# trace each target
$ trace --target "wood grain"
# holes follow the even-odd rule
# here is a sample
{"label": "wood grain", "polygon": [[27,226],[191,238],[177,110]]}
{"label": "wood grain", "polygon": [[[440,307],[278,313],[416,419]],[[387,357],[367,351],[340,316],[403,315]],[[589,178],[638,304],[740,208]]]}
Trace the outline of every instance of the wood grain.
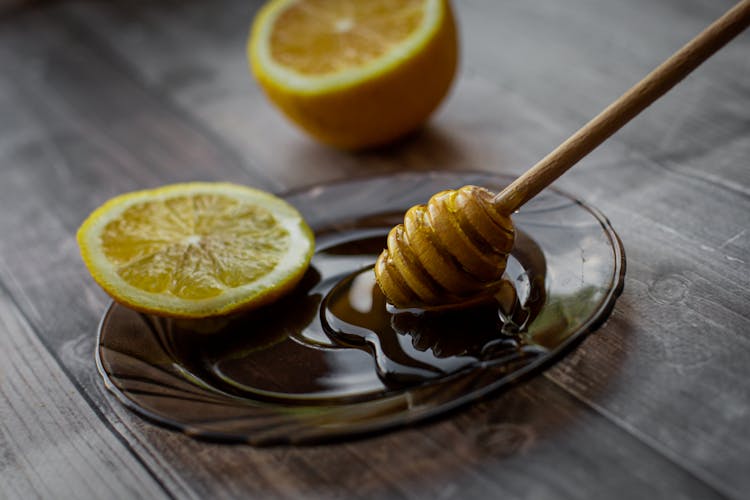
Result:
{"label": "wood grain", "polygon": [[[750,95],[750,39],[742,35],[677,88],[556,184],[602,209],[623,238],[629,263],[625,291],[608,323],[550,371],[510,391],[434,422],[366,439],[320,447],[260,449],[202,443],[153,425],[131,414],[105,393],[91,360],[96,326],[107,300],[85,274],[72,235],[83,217],[106,198],[130,189],[190,179],[227,180],[278,190],[330,179],[405,169],[451,168],[521,172],[732,3],[702,0],[665,1],[536,0],[532,2],[461,1],[456,4],[464,44],[462,74],[449,100],[423,133],[385,150],[349,155],[316,145],[289,126],[268,105],[247,74],[243,51],[247,27],[258,2],[181,2],[58,2],[13,12],[0,21],[0,234],[0,282],[15,306],[0,306],[3,329],[23,332],[24,342],[9,347],[6,362],[17,371],[36,344],[43,370],[53,374],[64,419],[34,405],[42,395],[12,393],[27,420],[57,421],[61,427],[41,427],[33,439],[49,438],[49,456],[68,457],[61,475],[70,479],[73,496],[86,497],[98,486],[74,481],[84,461],[112,455],[99,470],[115,475],[106,481],[112,496],[162,491],[147,479],[156,476],[169,494],[179,497],[450,498],[632,498],[743,498],[750,487],[746,471],[750,454],[750,345],[745,334],[749,325],[750,263],[750,124],[746,104]],[[20,479],[18,465],[0,469],[2,493],[12,497],[31,491],[45,497],[47,481]],[[103,451],[85,450],[73,422],[88,422]],[[23,435],[23,423],[16,417],[3,422],[3,436]],[[23,470],[39,475],[51,462],[36,454]],[[3,366],[3,398],[8,380],[17,385],[22,377]],[[17,462],[34,451],[22,444],[9,449]],[[127,490],[131,478],[144,489]]]}
{"label": "wood grain", "polygon": [[750,23],[750,2],[743,0],[721,16],[624,93],[562,143],[514,181],[496,196],[494,203],[503,213],[511,214],[535,196],[626,124],[671,89],[715,53],[747,28]]}
{"label": "wood grain", "polygon": [[11,498],[62,498],[85,497],[130,498],[134,497],[169,498],[159,482],[112,430],[110,426],[103,422],[41,343],[4,291],[0,289],[0,364],[0,472],[1,479],[0,496]]}

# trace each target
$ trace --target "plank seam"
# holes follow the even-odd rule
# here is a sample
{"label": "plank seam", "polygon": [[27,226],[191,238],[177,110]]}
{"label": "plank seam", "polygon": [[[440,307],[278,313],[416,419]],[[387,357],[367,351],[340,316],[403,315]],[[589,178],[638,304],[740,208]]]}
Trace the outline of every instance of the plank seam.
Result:
{"label": "plank seam", "polygon": [[642,444],[667,460],[686,473],[711,489],[718,495],[728,500],[740,500],[741,496],[737,496],[718,485],[718,480],[704,471],[697,469],[684,461],[675,453],[666,447],[661,445],[658,441],[639,430],[603,407],[599,405],[572,388],[567,386],[547,371],[543,373],[544,377],[582,404],[587,407]]}
{"label": "plank seam", "polygon": [[6,295],[20,317],[19,319],[23,321],[57,365],[64,375],[76,390],[96,416],[115,437],[154,480],[162,489],[167,497],[173,500],[178,499],[166,486],[162,480],[150,466],[144,461],[127,440],[106,417],[81,385],[57,355],[43,336],[39,335],[38,330],[33,324],[4,281],[0,279],[0,290]]}
{"label": "plank seam", "polygon": [[102,59],[108,61],[113,67],[118,69],[129,77],[133,83],[160,102],[165,104],[165,108],[202,135],[223,154],[230,159],[229,164],[243,174],[250,174],[253,178],[253,183],[262,180],[264,186],[255,186],[264,189],[271,189],[276,192],[284,187],[266,175],[263,169],[250,162],[229,145],[213,130],[187,111],[167,94],[157,88],[144,79],[139,71],[104,39],[99,36],[96,32],[89,28],[66,5],[55,13],[70,29],[89,49],[100,54]]}

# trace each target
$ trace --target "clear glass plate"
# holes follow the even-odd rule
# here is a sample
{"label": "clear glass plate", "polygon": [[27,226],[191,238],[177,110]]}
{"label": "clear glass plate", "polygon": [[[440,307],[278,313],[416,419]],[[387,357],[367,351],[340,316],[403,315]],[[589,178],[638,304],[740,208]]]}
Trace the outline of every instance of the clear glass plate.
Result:
{"label": "clear glass plate", "polygon": [[506,272],[507,281],[498,303],[455,312],[388,311],[370,270],[390,228],[402,220],[404,211],[441,190],[474,183],[496,191],[513,179],[504,176],[459,172],[432,172],[366,178],[310,187],[287,194],[286,199],[299,208],[315,232],[317,251],[304,279],[293,293],[269,307],[236,316],[205,320],[176,320],[141,314],[114,302],[103,317],[99,330],[97,365],[108,389],[126,406],[149,419],[197,437],[262,445],[276,443],[309,443],[379,431],[431,417],[487,395],[547,366],[606,319],[623,287],[625,256],[618,237],[602,213],[558,191],[546,190],[513,216],[518,235]]}

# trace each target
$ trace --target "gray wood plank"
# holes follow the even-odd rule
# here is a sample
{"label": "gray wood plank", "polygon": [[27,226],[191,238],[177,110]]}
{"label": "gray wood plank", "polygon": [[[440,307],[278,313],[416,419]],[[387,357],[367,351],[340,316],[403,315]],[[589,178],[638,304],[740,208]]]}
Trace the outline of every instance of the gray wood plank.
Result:
{"label": "gray wood plank", "polygon": [[[462,68],[451,96],[422,135],[392,149],[355,155],[343,154],[315,144],[295,130],[269,104],[248,73],[244,52],[248,26],[258,3],[222,2],[221,9],[191,1],[177,10],[171,4],[146,2],[135,9],[129,4],[73,4],[72,13],[114,46],[148,84],[160,89],[249,158],[253,158],[291,188],[305,182],[307,168],[316,169],[311,178],[325,180],[357,173],[383,172],[406,167],[414,169],[459,168],[520,172],[548,151],[731,5],[731,1],[706,3],[600,2],[581,0],[563,3],[546,0],[500,4],[463,0],[455,5],[462,28]],[[694,149],[742,133],[748,122],[736,100],[747,92],[746,79],[730,77],[750,70],[750,58],[741,43],[733,43],[722,52],[719,61],[710,61],[670,96],[623,130],[616,142],[662,154],[694,157],[706,151]],[[726,174],[747,179],[744,168],[729,161]],[[587,163],[606,161],[609,155],[598,151]],[[614,24],[611,19],[628,19]]]}
{"label": "gray wood plank", "polygon": [[[245,48],[251,20],[261,2],[223,1],[219,6],[193,1],[177,3],[167,2],[139,2],[137,8],[126,2],[99,4],[73,2],[67,12],[110,43],[115,51],[130,64],[147,85],[163,92],[186,112],[195,116],[242,155],[269,172],[287,188],[345,177],[397,171],[403,169],[480,168],[488,156],[473,158],[472,148],[453,143],[448,131],[460,125],[473,125],[464,110],[457,121],[434,121],[432,125],[407,141],[382,150],[353,154],[341,152],[316,143],[296,129],[271,106],[250,74],[246,60]],[[436,113],[438,117],[449,116],[450,101]],[[460,105],[452,110],[462,111]]]}
{"label": "gray wood plank", "polygon": [[[633,319],[614,328],[617,350],[609,349],[609,337],[594,336],[580,352],[597,357],[599,392],[583,391],[593,383],[577,371],[578,361],[563,364],[551,377],[640,437],[714,484],[737,495],[750,486],[739,472],[748,465],[749,436],[743,431],[748,412],[746,370],[742,365],[749,349],[740,333],[747,329],[748,265],[748,201],[750,139],[747,109],[750,53],[747,34],[735,41],[557,184],[605,210],[623,237],[630,262],[626,290],[615,315],[631,314]],[[456,3],[462,26],[464,68],[453,94],[432,125],[433,140],[414,144],[399,152],[417,168],[431,158],[422,151],[434,151],[433,165],[518,171],[538,158],[730,6],[732,2],[557,2],[541,1],[497,4],[477,1]],[[92,9],[75,6],[76,18],[88,20],[101,36],[111,39],[149,82],[170,81],[168,74],[187,72],[194,60],[183,48],[195,36],[204,52],[197,57],[198,65],[211,64],[211,80],[189,80],[168,91],[179,103],[199,103],[193,112],[220,131],[227,112],[239,123],[253,122],[228,109],[235,93],[243,95],[266,116],[268,105],[247,82],[246,69],[237,63],[242,48],[244,4],[231,2],[226,10],[194,5],[178,14],[177,24],[193,29],[155,30],[173,15],[167,8],[140,8],[126,28],[117,30],[123,9],[109,4]],[[286,123],[269,115],[267,135],[285,136]],[[204,107],[195,96],[222,87],[212,98],[217,103]],[[382,153],[356,158],[366,170]],[[715,387],[731,387],[721,403],[716,400]],[[287,151],[315,149],[291,140]],[[610,390],[605,384],[614,377],[629,381]],[[172,67],[161,64],[174,50],[184,55],[170,59]],[[697,400],[707,406],[702,412],[690,412]],[[227,37],[217,36],[218,26],[231,28]],[[675,304],[659,294],[678,294]],[[209,22],[196,29],[194,20],[207,18]],[[634,359],[622,368],[619,356]],[[640,343],[647,343],[644,352],[633,352]],[[233,51],[223,58],[220,51],[231,47]],[[691,358],[707,359],[695,367]]]}
{"label": "gray wood plank", "polygon": [[[61,170],[55,174],[59,177],[78,175],[79,185],[67,196],[89,197],[92,187],[102,184],[101,176],[117,170],[130,180],[128,189],[153,185],[166,177],[175,182],[194,180],[216,180],[219,172],[224,180],[236,179],[270,189],[274,181],[241,158],[210,131],[162,97],[157,90],[146,88],[129,74],[129,67],[103,45],[91,42],[83,28],[66,27],[58,4],[43,5],[42,15],[19,14],[3,25],[3,44],[0,48],[0,55],[5,62],[6,73],[14,75],[15,81],[6,99],[19,99],[28,104],[29,111],[22,126],[17,126],[15,119],[3,120],[15,148],[19,155],[58,155],[62,158],[84,157],[87,161],[74,171]],[[34,127],[41,127],[46,135],[41,142]],[[39,38],[39,43],[30,44],[25,40],[29,36]],[[42,115],[46,123],[32,123]],[[114,193],[126,186],[112,186]]]}
{"label": "gray wood plank", "polygon": [[[437,167],[517,170],[532,162],[612,96],[599,85],[621,82],[619,72],[633,72],[651,64],[645,42],[627,40],[629,26],[610,26],[616,35],[604,56],[592,48],[585,27],[616,15],[653,24],[643,2],[625,5],[579,0],[562,9],[549,0],[505,5],[462,1],[459,12],[466,39],[465,73],[431,128],[414,140],[384,151],[350,156],[315,145],[289,127],[252,88],[241,54],[250,8],[241,2],[142,3],[135,8],[102,3],[49,6],[0,25],[0,64],[12,70],[0,75],[0,107],[11,120],[0,120],[0,201],[13,210],[0,217],[0,232],[14,236],[0,240],[0,276],[27,317],[88,396],[148,466],[179,496],[382,497],[448,497],[575,498],[638,494],[646,497],[741,498],[749,481],[741,472],[747,467],[748,346],[742,334],[747,328],[747,185],[742,176],[748,143],[734,132],[743,124],[735,106],[748,96],[742,85],[730,86],[707,127],[719,148],[696,139],[708,107],[703,91],[685,90],[692,104],[683,112],[677,103],[661,109],[684,114],[661,145],[662,117],[632,129],[573,171],[559,184],[605,210],[625,239],[630,265],[625,293],[608,324],[547,375],[468,410],[424,426],[356,442],[309,448],[252,449],[199,443],[144,422],[104,395],[92,363],[81,354],[93,351],[93,331],[107,299],[87,278],[71,235],[85,214],[109,195],[136,187],[199,177],[260,183],[275,188],[358,173]],[[511,33],[525,41],[523,23],[546,25],[561,17],[566,21],[516,53],[484,47],[486,37]],[[714,16],[704,2],[691,2],[686,10],[666,1],[650,12],[667,14],[682,31]],[[539,74],[527,55],[554,46],[553,61],[561,68],[555,77]],[[720,76],[743,60],[735,48],[715,69]],[[564,72],[566,58],[584,69],[582,80]],[[662,48],[679,35],[662,33],[650,41]],[[508,58],[499,67],[489,56]],[[601,69],[614,58],[617,68]]]}
{"label": "gray wood plank", "polygon": [[[0,496],[10,498],[170,498],[159,482],[131,451],[98,416],[36,336],[4,291],[0,290],[0,395]],[[93,353],[87,352],[87,358],[91,359]]]}

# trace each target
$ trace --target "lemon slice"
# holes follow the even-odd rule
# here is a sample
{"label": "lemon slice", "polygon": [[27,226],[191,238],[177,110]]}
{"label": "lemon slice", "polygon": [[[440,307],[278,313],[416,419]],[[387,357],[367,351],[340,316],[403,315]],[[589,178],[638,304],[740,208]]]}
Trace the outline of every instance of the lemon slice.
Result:
{"label": "lemon slice", "polygon": [[455,74],[458,50],[454,20],[448,0],[408,0],[394,1],[372,0],[272,0],[260,11],[254,21],[248,49],[252,70],[267,95],[288,117],[321,141],[344,148],[355,149],[379,145],[400,137],[422,124],[446,95]]}
{"label": "lemon slice", "polygon": [[115,300],[139,311],[175,317],[209,317],[255,307],[271,302],[294,287],[308,267],[314,248],[312,232],[296,209],[280,198],[257,189],[225,183],[185,183],[125,194],[112,199],[94,211],[79,228],[77,237],[84,262],[94,278]]}

